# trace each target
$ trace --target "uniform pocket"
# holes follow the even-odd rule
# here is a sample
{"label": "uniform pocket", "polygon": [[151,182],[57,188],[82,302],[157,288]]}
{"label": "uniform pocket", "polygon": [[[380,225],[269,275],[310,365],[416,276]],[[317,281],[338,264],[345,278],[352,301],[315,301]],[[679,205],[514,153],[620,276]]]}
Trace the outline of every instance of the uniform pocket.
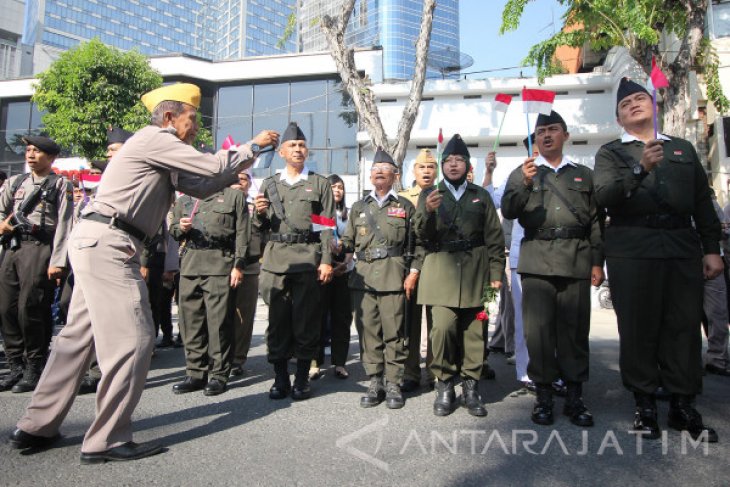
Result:
{"label": "uniform pocket", "polygon": [[71,244],[72,244],[75,249],[80,250],[87,248],[97,247],[98,242],[98,238],[78,238],[73,240]]}

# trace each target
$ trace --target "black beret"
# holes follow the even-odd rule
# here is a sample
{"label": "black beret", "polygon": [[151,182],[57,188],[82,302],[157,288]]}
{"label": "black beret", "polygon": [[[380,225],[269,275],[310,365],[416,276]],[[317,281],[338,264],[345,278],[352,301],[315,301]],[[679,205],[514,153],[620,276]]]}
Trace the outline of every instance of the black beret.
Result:
{"label": "black beret", "polygon": [[567,131],[567,127],[564,120],[560,114],[552,110],[549,115],[540,114],[537,119],[536,125],[535,126],[536,128],[542,126],[556,124],[561,124]]}
{"label": "black beret", "polygon": [[113,127],[107,130],[107,145],[118,143],[124,143],[134,134],[131,132],[122,129],[118,127]]}
{"label": "black beret", "polygon": [[649,94],[645,87],[633,81],[627,77],[621,79],[617,92],[617,99],[616,103],[618,107],[619,102],[628,96],[633,94],[641,92]]}
{"label": "black beret", "polygon": [[50,155],[58,155],[61,150],[60,146],[52,139],[48,137],[44,136],[29,136],[31,135],[22,137],[22,140],[28,145],[32,145],[44,152]]}
{"label": "black beret", "polygon": [[459,134],[454,134],[446,145],[443,151],[442,156],[442,163],[450,155],[461,155],[467,160],[467,164],[469,164],[470,154],[468,150],[467,146]]}
{"label": "black beret", "polygon": [[397,165],[393,159],[390,155],[380,147],[378,147],[373,160],[373,163],[388,163],[393,165],[397,167]]}
{"label": "black beret", "polygon": [[93,168],[97,169],[103,173],[108,165],[108,161],[104,160],[92,160],[89,165]]}
{"label": "black beret", "polygon": [[290,122],[289,124],[283,133],[280,142],[282,143],[291,140],[301,140],[306,141],[306,137],[296,122]]}

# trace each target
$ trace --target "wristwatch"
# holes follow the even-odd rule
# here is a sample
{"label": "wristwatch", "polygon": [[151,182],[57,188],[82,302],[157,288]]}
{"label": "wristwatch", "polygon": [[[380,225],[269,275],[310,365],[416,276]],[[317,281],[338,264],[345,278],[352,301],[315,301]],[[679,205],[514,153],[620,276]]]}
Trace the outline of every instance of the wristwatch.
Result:
{"label": "wristwatch", "polygon": [[635,177],[637,177],[637,178],[646,176],[648,173],[641,164],[635,164],[637,165],[633,166],[632,171]]}

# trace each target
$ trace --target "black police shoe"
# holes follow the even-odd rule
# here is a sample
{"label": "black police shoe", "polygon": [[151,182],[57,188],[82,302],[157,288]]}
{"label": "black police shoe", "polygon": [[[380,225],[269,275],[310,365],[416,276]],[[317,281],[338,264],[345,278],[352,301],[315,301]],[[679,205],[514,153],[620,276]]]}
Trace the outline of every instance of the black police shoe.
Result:
{"label": "black police shoe", "polygon": [[59,433],[51,437],[45,437],[31,434],[17,428],[9,437],[8,442],[12,448],[18,449],[37,448],[43,448],[51,445],[60,439]]}
{"label": "black police shoe", "polygon": [[730,377],[730,369],[721,367],[711,364],[707,364],[705,367],[706,372],[710,374],[718,375],[728,377]]}
{"label": "black police shoe", "polygon": [[34,391],[39,381],[42,371],[42,367],[38,368],[29,365],[26,369],[21,380],[14,385],[10,390],[14,393],[21,393]]}
{"label": "black police shoe", "polygon": [[278,361],[274,363],[275,376],[274,382],[269,392],[269,398],[273,400],[280,400],[288,397],[291,390],[291,384],[288,369],[288,363],[285,361]]}
{"label": "black police shoe", "polygon": [[291,392],[291,398],[297,401],[309,399],[311,396],[311,390],[310,383],[308,377],[304,380],[295,380]]}
{"label": "black police shoe", "polygon": [[389,382],[387,385],[385,399],[386,407],[390,409],[401,409],[404,405],[404,399],[399,385],[395,383]]}
{"label": "black police shoe", "polygon": [[240,364],[233,364],[231,368],[229,373],[230,377],[240,377],[244,375],[244,370],[242,365]]}
{"label": "black police shoe", "polygon": [[156,346],[158,348],[166,348],[173,347],[175,344],[173,338],[170,336],[164,335]]}
{"label": "black police shoe", "polygon": [[433,411],[436,416],[448,416],[453,412],[456,406],[456,392],[455,394],[453,379],[449,379],[444,381],[438,380],[435,387],[436,393],[436,398],[433,405]]}
{"label": "black police shoe", "polygon": [[581,427],[590,427],[594,425],[593,417],[584,403],[582,397],[582,384],[578,382],[567,382],[567,395],[563,410],[563,414],[569,417],[571,423]]}
{"label": "black police shoe", "polygon": [[81,464],[95,464],[104,463],[108,461],[130,461],[144,458],[161,453],[166,450],[160,444],[151,442],[139,444],[130,441],[119,446],[101,452],[87,453],[81,453],[80,460]]}
{"label": "black police shoe", "polygon": [[715,430],[703,424],[703,420],[700,414],[692,405],[693,397],[685,395],[673,395],[670,401],[670,407],[668,415],[668,426],[676,430],[682,431],[686,431],[691,435],[693,439],[703,438],[707,443],[714,443],[718,441],[718,436]]}
{"label": "black police shoe", "polygon": [[175,394],[181,394],[193,392],[205,389],[206,383],[205,379],[194,378],[187,375],[183,381],[173,385],[172,389]]}
{"label": "black police shoe", "polygon": [[0,392],[10,390],[21,380],[24,374],[24,365],[22,361],[18,362],[10,363],[10,370],[8,374],[0,381]]}
{"label": "black police shoe", "polygon": [[470,415],[478,417],[483,417],[487,415],[487,411],[481,402],[478,390],[478,381],[471,378],[462,378],[462,403]]}
{"label": "black police shoe", "polygon": [[364,408],[370,408],[379,405],[386,398],[386,393],[383,384],[383,380],[382,376],[372,375],[366,395],[360,398],[360,406]]}
{"label": "black police shoe", "polygon": [[92,377],[86,374],[82,380],[80,386],[78,394],[81,395],[87,394],[96,393],[100,380]]}
{"label": "black police shoe", "polygon": [[644,438],[649,439],[656,439],[660,438],[661,434],[657,419],[657,412],[656,408],[642,408],[637,406],[634,419],[632,430],[641,433]]}
{"label": "black police shoe", "polygon": [[541,384],[535,384],[537,398],[531,415],[531,419],[535,424],[544,425],[551,425],[554,423],[553,408],[554,403],[552,399],[553,389],[551,384]]}
{"label": "black police shoe", "polygon": [[410,379],[404,379],[399,389],[403,392],[409,392],[416,391],[420,386],[420,382],[416,380]]}
{"label": "black police shoe", "polygon": [[227,391],[227,383],[217,378],[212,378],[206,385],[204,389],[204,396],[215,396],[223,393]]}

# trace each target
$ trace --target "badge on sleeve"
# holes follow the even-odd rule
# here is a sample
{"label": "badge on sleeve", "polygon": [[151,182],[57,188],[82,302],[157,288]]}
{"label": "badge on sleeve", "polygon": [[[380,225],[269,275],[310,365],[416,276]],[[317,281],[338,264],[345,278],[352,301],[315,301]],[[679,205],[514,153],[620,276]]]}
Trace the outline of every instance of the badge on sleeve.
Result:
{"label": "badge on sleeve", "polygon": [[574,182],[583,182],[583,181],[582,177],[575,177],[574,180]]}
{"label": "badge on sleeve", "polygon": [[406,212],[405,208],[393,207],[389,207],[387,212],[387,216],[389,217],[400,218],[405,218],[406,216]]}
{"label": "badge on sleeve", "polygon": [[674,153],[674,155],[680,156],[683,155],[683,151],[681,150],[675,150]]}
{"label": "badge on sleeve", "polygon": [[481,201],[480,198],[474,198],[472,201],[472,203],[479,203]]}
{"label": "badge on sleeve", "polygon": [[25,189],[21,187],[16,192],[14,196],[15,199],[23,199],[25,195]]}

